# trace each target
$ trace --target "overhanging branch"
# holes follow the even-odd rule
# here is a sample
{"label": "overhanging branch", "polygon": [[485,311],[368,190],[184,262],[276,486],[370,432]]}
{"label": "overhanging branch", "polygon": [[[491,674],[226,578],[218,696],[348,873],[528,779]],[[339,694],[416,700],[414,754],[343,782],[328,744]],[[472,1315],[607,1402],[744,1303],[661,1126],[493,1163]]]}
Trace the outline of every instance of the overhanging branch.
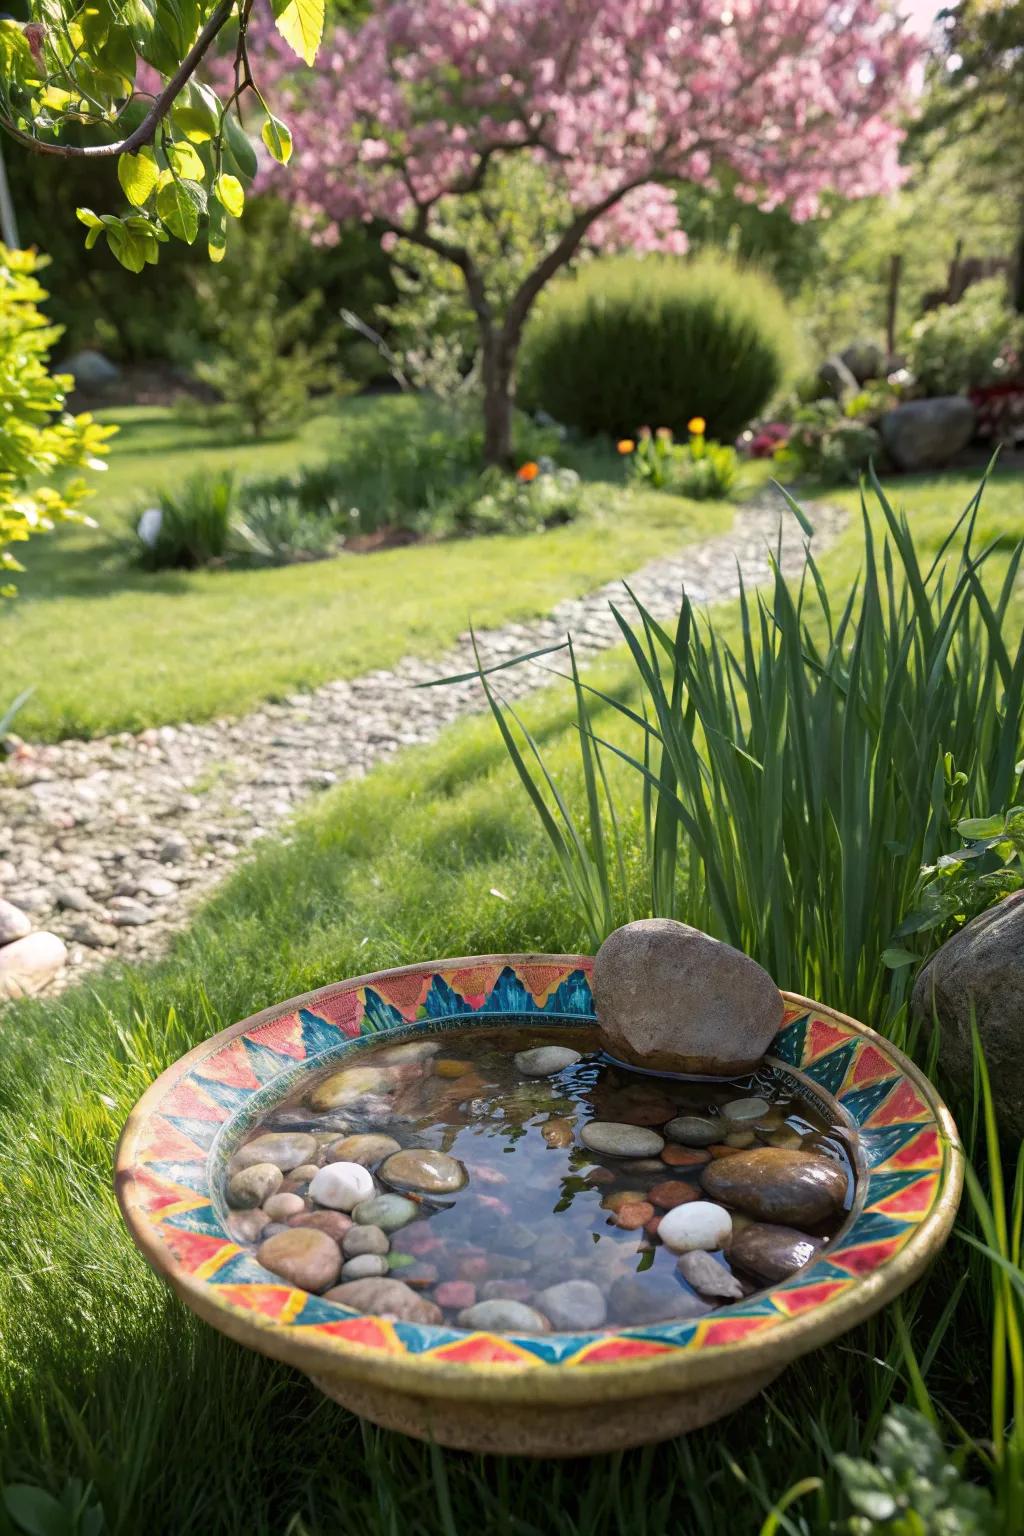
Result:
{"label": "overhanging branch", "polygon": [[37,153],[69,159],[95,159],[116,157],[124,153],[133,153],[152,142],[159,124],[166,116],[234,11],[236,0],[220,0],[180,66],[154,101],[153,105],[139,126],[124,138],[111,144],[82,146],[47,142],[25,133],[5,118],[0,117],[0,125],[12,137]]}

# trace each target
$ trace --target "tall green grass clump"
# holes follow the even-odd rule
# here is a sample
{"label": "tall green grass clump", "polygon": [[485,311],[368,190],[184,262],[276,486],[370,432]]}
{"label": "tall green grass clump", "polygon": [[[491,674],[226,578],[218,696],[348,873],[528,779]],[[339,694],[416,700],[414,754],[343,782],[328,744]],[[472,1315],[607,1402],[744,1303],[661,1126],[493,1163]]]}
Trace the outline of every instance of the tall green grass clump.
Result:
{"label": "tall green grass clump", "polygon": [[631,436],[642,426],[670,428],[682,435],[690,418],[704,417],[709,437],[729,441],[765,406],[794,364],[796,342],[783,297],[770,279],[754,270],[740,268],[720,253],[689,262],[667,257],[619,257],[595,261],[550,287],[528,328],[523,353],[521,393],[526,404],[543,408],[559,421],[586,433]]}
{"label": "tall green grass clump", "polygon": [[[688,920],[757,958],[782,986],[819,996],[897,1035],[914,955],[893,945],[893,937],[912,906],[920,870],[958,842],[952,825],[965,808],[1005,804],[1014,784],[1024,728],[1024,635],[1003,636],[1024,545],[1014,550],[999,590],[990,596],[982,580],[993,548],[973,547],[980,489],[930,563],[923,561],[905,516],[894,511],[874,481],[885,530],[879,544],[865,505],[862,575],[840,604],[835,603],[809,550],[801,579],[791,588],[775,562],[772,588],[740,599],[738,631],[700,614],[684,596],[674,630],[665,629],[635,598],[629,613],[612,606],[635,669],[635,693],[627,700],[598,694],[633,730],[613,745],[597,733],[589,705],[595,694],[571,667],[587,806],[582,820],[570,812],[529,733],[517,734],[488,676],[483,679],[506,746],[541,818],[595,944],[602,940],[626,900],[618,826],[633,813],[643,818],[649,913]],[[615,806],[602,766],[609,751],[633,768],[633,803]]]}

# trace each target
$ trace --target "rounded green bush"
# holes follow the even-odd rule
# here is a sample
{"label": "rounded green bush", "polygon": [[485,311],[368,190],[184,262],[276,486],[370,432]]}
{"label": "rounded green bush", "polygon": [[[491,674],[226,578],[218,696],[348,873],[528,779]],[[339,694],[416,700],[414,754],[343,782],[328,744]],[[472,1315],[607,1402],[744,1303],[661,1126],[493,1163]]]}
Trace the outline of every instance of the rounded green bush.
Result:
{"label": "rounded green bush", "polygon": [[780,290],[759,271],[740,268],[720,253],[693,260],[657,256],[600,258],[552,285],[531,320],[525,338],[520,391],[522,402],[584,432],[631,436],[639,426],[668,427],[682,435],[691,417],[705,417],[709,437],[728,441],[762,410],[795,363],[796,339]]}

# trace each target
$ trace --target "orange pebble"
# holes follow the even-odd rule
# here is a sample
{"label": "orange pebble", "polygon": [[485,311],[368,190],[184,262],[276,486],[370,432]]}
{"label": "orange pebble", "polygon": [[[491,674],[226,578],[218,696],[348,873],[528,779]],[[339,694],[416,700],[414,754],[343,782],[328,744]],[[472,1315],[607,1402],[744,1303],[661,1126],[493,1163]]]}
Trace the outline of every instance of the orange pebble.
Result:
{"label": "orange pebble", "polygon": [[744,1149],[731,1146],[724,1144],[714,1144],[707,1149],[711,1158],[716,1159],[736,1155]]}
{"label": "orange pebble", "polygon": [[648,1199],[656,1206],[668,1209],[699,1199],[701,1194],[694,1185],[681,1180],[667,1180],[652,1186],[648,1191]]}
{"label": "orange pebble", "polygon": [[470,1069],[470,1063],[456,1060],[444,1060],[434,1064],[434,1071],[435,1075],[444,1079],[456,1079],[465,1075]]}
{"label": "orange pebble", "polygon": [[645,1200],[622,1205],[615,1214],[615,1225],[626,1230],[637,1230],[644,1227],[655,1214],[653,1205]]}
{"label": "orange pebble", "polygon": [[618,1190],[605,1195],[601,1201],[601,1207],[615,1212],[626,1206],[630,1206],[645,1202],[646,1196],[643,1190]]}
{"label": "orange pebble", "polygon": [[686,1148],[669,1142],[663,1149],[660,1155],[662,1160],[666,1165],[674,1167],[701,1167],[710,1161],[710,1154],[708,1150]]}

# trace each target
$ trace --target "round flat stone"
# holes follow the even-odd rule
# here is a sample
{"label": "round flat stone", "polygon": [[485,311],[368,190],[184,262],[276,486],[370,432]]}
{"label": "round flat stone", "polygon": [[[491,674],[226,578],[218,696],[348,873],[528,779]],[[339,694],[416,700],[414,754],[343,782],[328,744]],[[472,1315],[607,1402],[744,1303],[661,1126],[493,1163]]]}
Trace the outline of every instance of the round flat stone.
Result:
{"label": "round flat stone", "polygon": [[257,1163],[234,1174],[229,1181],[227,1191],[228,1203],[236,1209],[249,1209],[259,1206],[280,1187],[283,1177],[281,1170],[275,1163]]}
{"label": "round flat stone", "polygon": [[475,1331],[522,1332],[548,1332],[548,1323],[545,1317],[525,1303],[510,1299],[495,1298],[477,1303],[458,1313],[456,1320],[459,1327]]}
{"label": "round flat stone", "polygon": [[514,1065],[524,1076],[540,1078],[551,1076],[580,1061],[581,1057],[580,1053],[567,1047],[548,1045],[520,1052],[514,1056]]}
{"label": "round flat stone", "polygon": [[744,1295],[743,1288],[726,1264],[713,1257],[711,1253],[703,1250],[693,1250],[682,1253],[676,1266],[685,1280],[697,1291],[706,1296],[726,1300],[739,1299]]}
{"label": "round flat stone", "polygon": [[687,1115],[677,1117],[669,1121],[664,1127],[664,1134],[668,1139],[692,1148],[703,1148],[719,1141],[723,1128],[720,1121],[704,1117]]}
{"label": "round flat stone", "polygon": [[618,1277],[612,1284],[609,1297],[612,1314],[623,1325],[640,1325],[702,1316],[711,1310],[710,1304],[682,1286],[673,1278],[664,1278],[649,1272],[644,1274],[631,1274]]}
{"label": "round flat stone", "polygon": [[715,1160],[701,1172],[701,1184],[708,1195],[760,1220],[795,1227],[811,1226],[836,1215],[842,1210],[847,1190],[847,1176],[841,1168],[820,1154],[773,1147],[760,1147]]}
{"label": "round flat stone", "polygon": [[342,1251],[347,1259],[365,1255],[386,1256],[390,1246],[387,1234],[379,1227],[372,1225],[364,1225],[354,1224],[344,1235],[342,1242]]}
{"label": "round flat stone", "polygon": [[375,1315],[393,1320],[432,1324],[441,1322],[443,1315],[439,1307],[400,1281],[392,1278],[375,1277],[343,1282],[328,1292],[326,1299],[340,1303],[362,1313]]}
{"label": "round flat stone", "polygon": [[326,1156],[328,1162],[353,1162],[368,1168],[373,1167],[392,1154],[401,1150],[401,1144],[392,1137],[383,1134],[367,1133],[347,1136],[329,1144]]}
{"label": "round flat stone", "polygon": [[808,1263],[823,1246],[821,1240],[807,1235],[793,1228],[768,1223],[751,1223],[735,1233],[729,1248],[730,1261],[758,1279],[771,1283],[783,1280]]}
{"label": "round flat stone", "polygon": [[591,1150],[607,1156],[634,1158],[652,1157],[660,1153],[664,1145],[663,1137],[650,1129],[618,1122],[604,1121],[592,1121],[583,1126],[581,1136],[582,1143]]}
{"label": "round flat stone", "polygon": [[367,1095],[385,1091],[395,1084],[393,1074],[385,1069],[370,1067],[350,1067],[332,1075],[312,1089],[307,1101],[311,1108],[318,1111],[341,1108],[356,1104]]}
{"label": "round flat stone", "polygon": [[336,1242],[325,1233],[313,1228],[289,1227],[262,1242],[256,1253],[257,1260],[265,1268],[304,1290],[319,1293],[329,1288],[338,1278],[341,1268],[341,1253]]}
{"label": "round flat stone", "polygon": [[711,1251],[722,1249],[728,1244],[732,1229],[731,1215],[722,1206],[706,1201],[700,1200],[671,1208],[662,1216],[657,1234],[665,1246],[677,1253],[685,1253],[696,1249]]}
{"label": "round flat stone", "polygon": [[463,1164],[445,1152],[427,1149],[409,1149],[392,1154],[380,1167],[380,1176],[384,1182],[402,1188],[434,1194],[454,1193],[466,1184],[468,1175]]}
{"label": "round flat stone", "polygon": [[385,1256],[371,1253],[364,1253],[345,1260],[341,1270],[342,1280],[349,1281],[383,1276],[388,1273],[388,1261]]}
{"label": "round flat stone", "polygon": [[415,1219],[420,1212],[417,1204],[401,1195],[386,1193],[361,1202],[353,1211],[354,1220],[358,1225],[376,1226],[387,1234],[396,1231]]}
{"label": "round flat stone", "polygon": [[770,1110],[770,1105],[765,1099],[757,1097],[750,1097],[731,1101],[723,1106],[721,1113],[724,1118],[737,1125],[743,1125],[747,1122],[755,1122],[761,1120]]}
{"label": "round flat stone", "polygon": [[554,1329],[563,1331],[590,1330],[601,1327],[606,1320],[607,1311],[605,1299],[599,1287],[590,1280],[572,1279],[549,1287],[539,1292],[535,1298],[537,1306],[548,1319]]}

